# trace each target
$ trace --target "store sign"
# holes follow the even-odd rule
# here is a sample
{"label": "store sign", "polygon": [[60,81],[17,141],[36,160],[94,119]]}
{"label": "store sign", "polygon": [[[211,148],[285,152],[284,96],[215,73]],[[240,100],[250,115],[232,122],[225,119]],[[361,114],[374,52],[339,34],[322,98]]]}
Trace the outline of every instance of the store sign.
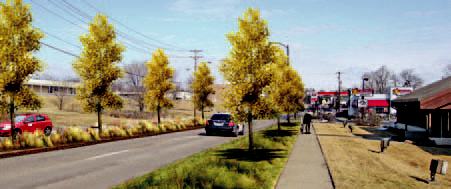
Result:
{"label": "store sign", "polygon": [[359,99],[358,102],[358,108],[364,108],[368,107],[368,100],[366,99]]}
{"label": "store sign", "polygon": [[411,93],[413,92],[413,88],[411,87],[397,87],[395,88],[391,88],[390,93],[390,99],[393,100],[400,96],[406,95]]}

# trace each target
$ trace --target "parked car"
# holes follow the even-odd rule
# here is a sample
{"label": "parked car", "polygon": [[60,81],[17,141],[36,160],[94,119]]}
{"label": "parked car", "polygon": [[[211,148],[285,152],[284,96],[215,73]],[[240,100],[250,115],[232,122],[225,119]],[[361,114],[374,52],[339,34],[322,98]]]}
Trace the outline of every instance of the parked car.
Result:
{"label": "parked car", "polygon": [[242,124],[237,124],[234,120],[233,116],[231,114],[227,113],[217,113],[212,115],[210,119],[206,121],[206,125],[205,129],[206,131],[206,135],[210,135],[214,133],[230,133],[236,136],[240,135],[244,135],[244,125]]}
{"label": "parked car", "polygon": [[[15,128],[14,133],[15,131],[18,135],[24,132],[29,132],[33,133],[37,130],[39,130],[43,131],[45,135],[49,136],[52,132],[53,126],[52,122],[47,115],[43,114],[20,114],[15,117]],[[1,123],[0,124],[0,136],[10,136],[11,134],[11,123],[10,121],[6,121]]]}

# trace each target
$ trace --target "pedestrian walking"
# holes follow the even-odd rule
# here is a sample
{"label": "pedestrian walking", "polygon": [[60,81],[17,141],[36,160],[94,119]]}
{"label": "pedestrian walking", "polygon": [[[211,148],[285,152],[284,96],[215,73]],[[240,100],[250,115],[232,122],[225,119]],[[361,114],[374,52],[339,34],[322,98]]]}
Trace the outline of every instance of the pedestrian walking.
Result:
{"label": "pedestrian walking", "polygon": [[[305,133],[310,134],[310,129],[312,120],[312,116],[310,112],[309,112],[305,114],[303,118],[303,126],[301,128],[301,133]],[[305,132],[302,131],[305,130]],[[306,129],[303,129],[304,128]]]}

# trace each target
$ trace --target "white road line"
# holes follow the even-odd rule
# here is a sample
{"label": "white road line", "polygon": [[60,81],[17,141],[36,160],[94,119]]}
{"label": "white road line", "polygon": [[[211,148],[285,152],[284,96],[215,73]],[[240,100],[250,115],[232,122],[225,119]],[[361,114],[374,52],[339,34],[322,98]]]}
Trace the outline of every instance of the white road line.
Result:
{"label": "white road line", "polygon": [[93,160],[101,158],[110,156],[122,153],[128,152],[130,150],[124,150],[120,151],[114,152],[109,153],[96,156],[85,159],[86,160]]}

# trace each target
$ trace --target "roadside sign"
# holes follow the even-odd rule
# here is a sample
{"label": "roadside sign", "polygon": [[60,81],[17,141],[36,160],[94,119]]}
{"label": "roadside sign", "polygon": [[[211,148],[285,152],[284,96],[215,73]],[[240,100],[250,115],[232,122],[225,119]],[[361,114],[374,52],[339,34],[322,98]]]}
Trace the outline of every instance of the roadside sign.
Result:
{"label": "roadside sign", "polygon": [[358,108],[366,108],[368,105],[368,100],[366,99],[359,99],[358,102]]}

